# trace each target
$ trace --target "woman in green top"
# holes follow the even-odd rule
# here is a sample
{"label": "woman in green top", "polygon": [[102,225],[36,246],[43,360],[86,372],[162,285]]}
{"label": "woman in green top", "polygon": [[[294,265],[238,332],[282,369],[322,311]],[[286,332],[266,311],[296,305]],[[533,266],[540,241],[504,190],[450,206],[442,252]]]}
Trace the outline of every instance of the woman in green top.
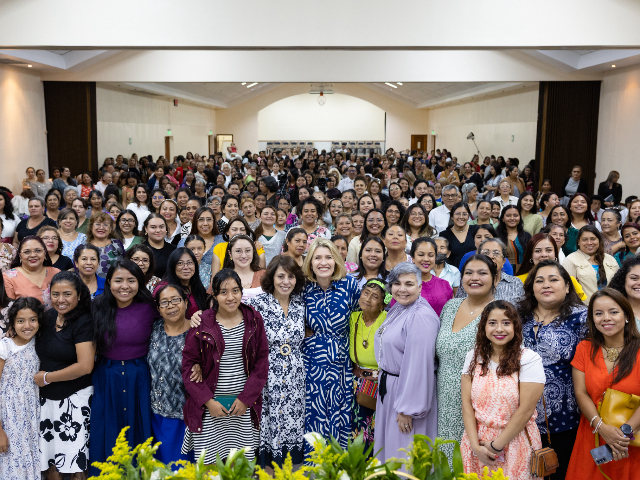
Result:
{"label": "woman in green top", "polygon": [[88,201],[83,198],[75,198],[71,204],[71,208],[77,213],[79,221],[76,227],[76,231],[86,235],[89,222],[86,216],[87,211],[88,207]]}
{"label": "woman in green top", "polygon": [[523,222],[523,229],[532,236],[540,232],[543,227],[543,217],[536,213],[538,211],[538,207],[536,203],[535,197],[531,192],[526,192],[521,195],[518,201],[517,207]]}
{"label": "woman in green top", "polygon": [[375,333],[385,320],[387,313],[384,309],[391,299],[391,295],[387,293],[383,282],[375,278],[370,280],[363,286],[359,301],[360,311],[352,313],[350,319],[350,356],[353,363],[353,373],[356,378],[354,395],[352,405],[352,437],[363,434],[367,447],[374,443],[375,411],[375,405],[378,387],[378,368],[374,351],[374,339]]}
{"label": "woman in green top", "polygon": [[491,214],[492,206],[490,201],[484,200],[479,200],[477,204],[476,211],[476,218],[468,222],[469,225],[481,225],[488,224],[492,226],[493,228],[497,228],[499,222],[492,219]]}

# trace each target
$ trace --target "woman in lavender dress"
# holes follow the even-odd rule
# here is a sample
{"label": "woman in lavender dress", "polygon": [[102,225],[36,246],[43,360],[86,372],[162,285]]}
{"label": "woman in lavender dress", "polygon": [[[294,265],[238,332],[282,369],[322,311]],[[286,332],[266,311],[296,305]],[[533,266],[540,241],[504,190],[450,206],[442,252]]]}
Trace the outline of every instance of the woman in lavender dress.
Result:
{"label": "woman in lavender dress", "polygon": [[421,295],[422,277],[420,269],[414,264],[404,262],[397,265],[389,274],[388,281],[393,296],[397,303],[389,312],[385,321],[375,334],[375,354],[379,369],[379,387],[376,409],[375,448],[382,450],[377,458],[382,462],[394,457],[402,456],[401,448],[408,448],[415,434],[426,435],[433,439],[437,433],[437,417],[435,343],[439,328],[439,319],[432,307]]}

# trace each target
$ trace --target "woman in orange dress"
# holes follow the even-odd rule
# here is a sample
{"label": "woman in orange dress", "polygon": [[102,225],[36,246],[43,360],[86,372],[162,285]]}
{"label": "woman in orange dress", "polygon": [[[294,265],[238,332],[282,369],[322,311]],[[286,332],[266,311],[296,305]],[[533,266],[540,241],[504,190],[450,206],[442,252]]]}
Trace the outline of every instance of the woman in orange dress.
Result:
{"label": "woman in orange dress", "polygon": [[529,466],[532,449],[541,449],[541,439],[536,423],[536,405],[542,394],[546,380],[542,360],[536,352],[522,347],[522,323],[514,306],[510,302],[500,300],[489,303],[484,309],[478,326],[475,349],[468,352],[462,374],[462,412],[465,428],[461,444],[461,450],[465,473],[475,473],[481,476],[485,465],[494,471],[501,467],[510,480],[530,480]]}
{"label": "woman in orange dress", "polygon": [[[629,445],[629,438],[623,434],[622,429],[601,422],[596,406],[608,387],[629,394],[640,395],[640,334],[636,325],[633,309],[626,298],[619,292],[610,288],[605,288],[595,293],[591,298],[588,311],[587,323],[589,328],[589,338],[578,344],[572,363],[575,395],[582,414],[566,478],[570,480],[604,479],[590,453],[595,446],[595,436],[592,430],[597,430],[600,445],[607,444],[611,447],[614,461],[600,465],[601,470],[612,480],[627,480],[638,479],[640,475],[640,448]],[[640,436],[640,408],[638,408],[627,423],[633,431],[632,436]]]}

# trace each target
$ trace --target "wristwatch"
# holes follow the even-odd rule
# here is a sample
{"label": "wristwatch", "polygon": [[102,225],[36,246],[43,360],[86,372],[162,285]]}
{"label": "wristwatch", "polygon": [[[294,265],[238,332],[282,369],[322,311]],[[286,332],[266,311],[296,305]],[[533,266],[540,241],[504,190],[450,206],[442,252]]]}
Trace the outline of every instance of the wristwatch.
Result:
{"label": "wristwatch", "polygon": [[628,424],[623,424],[620,428],[623,434],[627,437],[631,439],[633,439],[633,431],[632,427]]}

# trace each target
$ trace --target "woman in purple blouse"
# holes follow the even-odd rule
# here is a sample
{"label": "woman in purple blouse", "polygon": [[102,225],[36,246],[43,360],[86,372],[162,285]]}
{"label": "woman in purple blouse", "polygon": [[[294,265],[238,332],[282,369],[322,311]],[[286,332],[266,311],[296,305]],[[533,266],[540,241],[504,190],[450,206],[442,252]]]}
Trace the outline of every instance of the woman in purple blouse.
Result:
{"label": "woman in purple blouse", "polygon": [[[121,429],[128,426],[126,437],[130,445],[138,445],[153,435],[151,425],[150,386],[149,370],[146,359],[153,324],[160,316],[149,291],[145,286],[144,275],[139,267],[130,260],[120,260],[109,268],[103,294],[95,298],[92,305],[92,314],[94,322],[94,337],[98,358],[93,376],[94,394],[91,412],[91,429],[90,462],[104,462],[111,453]],[[98,470],[91,466],[91,475],[98,475]]]}

